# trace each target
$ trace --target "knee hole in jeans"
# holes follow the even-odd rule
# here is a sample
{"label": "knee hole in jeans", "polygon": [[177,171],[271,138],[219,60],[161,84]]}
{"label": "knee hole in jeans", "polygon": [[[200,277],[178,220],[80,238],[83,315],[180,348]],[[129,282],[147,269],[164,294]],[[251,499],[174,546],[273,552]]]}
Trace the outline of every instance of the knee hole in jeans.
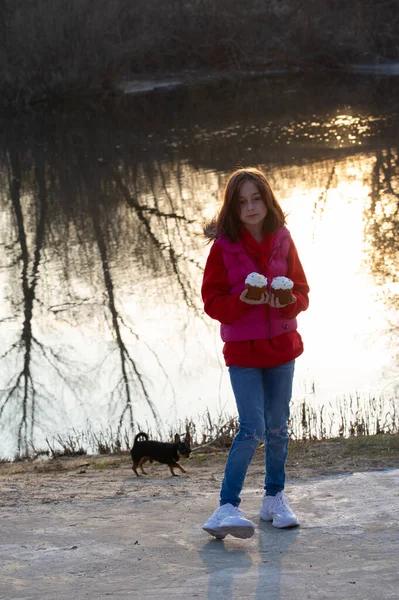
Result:
{"label": "knee hole in jeans", "polygon": [[239,440],[254,440],[258,443],[264,440],[265,434],[265,432],[260,432],[256,429],[247,428],[247,427],[240,426],[239,430],[236,437]]}
{"label": "knee hole in jeans", "polygon": [[266,432],[266,437],[270,436],[280,437],[284,437],[284,438],[288,437],[288,429],[287,425],[277,429],[268,429]]}

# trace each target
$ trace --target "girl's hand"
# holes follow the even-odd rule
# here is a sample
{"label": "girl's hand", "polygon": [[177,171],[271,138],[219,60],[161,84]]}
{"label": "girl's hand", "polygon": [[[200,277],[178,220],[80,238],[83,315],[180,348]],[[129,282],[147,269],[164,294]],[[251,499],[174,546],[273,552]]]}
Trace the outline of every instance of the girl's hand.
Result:
{"label": "girl's hand", "polygon": [[247,299],[246,296],[248,292],[248,289],[246,289],[240,294],[239,298],[241,301],[247,304],[254,305],[258,305],[267,303],[267,299],[270,295],[266,292],[262,294],[260,299],[258,300]]}
{"label": "girl's hand", "polygon": [[271,307],[276,308],[284,308],[296,302],[296,298],[294,295],[291,302],[287,304],[280,304],[279,298],[274,295],[275,294],[271,294],[267,296],[269,297],[266,301]]}

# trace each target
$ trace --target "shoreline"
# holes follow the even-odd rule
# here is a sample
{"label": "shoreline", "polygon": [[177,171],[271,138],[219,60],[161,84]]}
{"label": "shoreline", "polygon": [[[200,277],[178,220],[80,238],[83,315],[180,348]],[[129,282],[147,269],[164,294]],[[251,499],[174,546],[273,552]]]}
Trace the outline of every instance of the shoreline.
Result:
{"label": "shoreline", "polygon": [[127,77],[113,88],[125,95],[135,95],[158,91],[175,89],[179,87],[193,87],[210,83],[220,83],[244,80],[255,80],[279,77],[285,77],[313,75],[322,77],[328,74],[342,75],[377,76],[395,77],[399,76],[399,62],[355,63],[332,68],[322,67],[315,68],[287,67],[270,67],[263,69],[230,69],[201,71],[203,70],[184,71],[180,73],[172,73],[164,77],[148,74],[138,74]]}
{"label": "shoreline", "polygon": [[278,78],[311,77],[320,78],[329,77],[386,78],[399,77],[399,62],[377,62],[373,63],[355,63],[329,67],[318,65],[269,66],[265,68],[253,68],[197,69],[177,71],[172,71],[162,75],[158,72],[132,73],[119,79],[112,79],[103,81],[100,87],[75,89],[73,93],[64,92],[63,94],[49,91],[36,98],[32,97],[29,103],[25,103],[21,106],[16,102],[3,107],[0,113],[3,117],[14,116],[22,117],[43,110],[66,111],[80,109],[88,106],[92,109],[114,100],[128,99],[132,97],[156,93],[169,92],[179,89],[192,89],[212,84],[217,84],[274,79]]}
{"label": "shoreline", "polygon": [[[322,440],[290,441],[287,465],[287,476],[295,478],[342,474],[357,471],[379,470],[390,468],[399,468],[399,434],[390,434],[386,433],[345,438],[333,438]],[[59,475],[71,473],[103,471],[114,471],[121,468],[131,470],[131,462],[128,450],[117,453],[99,454],[86,454],[78,456],[61,456],[54,458],[41,458],[12,461],[0,461],[0,480],[5,477],[32,474],[45,476],[50,473]],[[215,446],[193,447],[191,458],[183,462],[190,470],[201,468],[216,468],[222,471],[229,449]],[[149,469],[152,473],[165,479],[170,478],[169,469],[155,463]],[[263,448],[259,446],[252,464],[258,467],[263,465]]]}

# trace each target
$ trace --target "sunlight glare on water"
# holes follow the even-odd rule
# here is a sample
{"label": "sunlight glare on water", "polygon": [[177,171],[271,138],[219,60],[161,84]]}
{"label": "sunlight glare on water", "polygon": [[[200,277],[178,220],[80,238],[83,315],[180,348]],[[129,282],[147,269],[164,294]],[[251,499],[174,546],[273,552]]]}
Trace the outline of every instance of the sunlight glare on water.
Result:
{"label": "sunlight glare on water", "polygon": [[[206,92],[176,92],[145,119],[131,110],[95,119],[80,115],[49,123],[47,133],[42,124],[12,128],[2,139],[0,232],[3,254],[0,272],[1,306],[0,456],[28,447],[30,439],[43,446],[46,436],[89,427],[97,432],[108,425],[148,429],[166,436],[188,417],[200,426],[207,410],[213,419],[235,413],[235,404],[223,358],[218,324],[204,315],[200,292],[203,271],[209,250],[202,235],[202,226],[218,211],[222,188],[230,172],[238,166],[256,165],[264,169],[283,208],[310,285],[310,308],[297,319],[306,350],[297,362],[293,402],[294,412],[303,404],[327,408],[336,417],[342,398],[357,397],[365,407],[370,397],[394,399],[397,387],[398,259],[397,239],[398,217],[397,202],[398,148],[393,133],[398,119],[394,109],[362,101],[370,85],[350,91],[344,85],[333,98],[318,84],[313,93],[298,83],[298,93],[285,95],[285,83],[258,82],[244,88],[234,87],[209,103]],[[171,128],[170,103],[183,93],[186,113],[178,114]],[[145,111],[150,98],[137,101],[136,112]]]}

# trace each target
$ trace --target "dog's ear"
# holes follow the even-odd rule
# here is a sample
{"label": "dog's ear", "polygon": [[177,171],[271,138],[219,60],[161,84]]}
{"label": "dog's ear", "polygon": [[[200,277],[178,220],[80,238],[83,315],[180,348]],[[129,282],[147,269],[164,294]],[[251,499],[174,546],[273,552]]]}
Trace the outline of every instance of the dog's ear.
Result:
{"label": "dog's ear", "polygon": [[179,434],[176,433],[175,436],[174,441],[175,439],[175,443],[180,443],[180,438]]}

